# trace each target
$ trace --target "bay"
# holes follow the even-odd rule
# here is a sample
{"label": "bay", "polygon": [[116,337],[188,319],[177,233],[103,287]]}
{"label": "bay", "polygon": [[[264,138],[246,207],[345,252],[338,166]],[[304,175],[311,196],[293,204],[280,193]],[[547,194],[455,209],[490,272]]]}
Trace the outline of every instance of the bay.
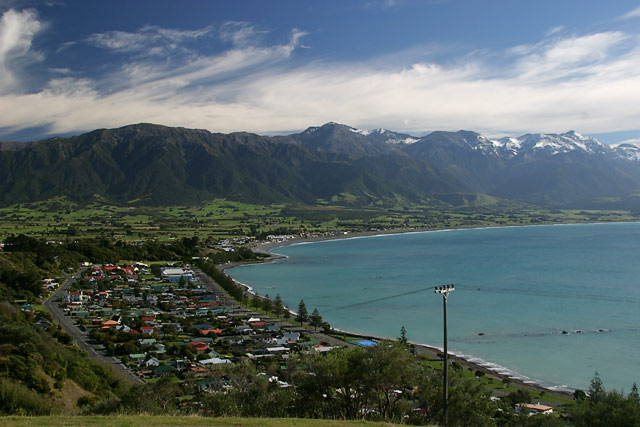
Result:
{"label": "bay", "polygon": [[442,297],[434,293],[433,286],[452,283],[457,287],[448,300],[448,331],[450,351],[480,363],[488,363],[515,376],[560,389],[586,388],[597,370],[606,387],[628,391],[635,380],[640,383],[640,223],[609,223],[449,230],[377,236],[297,244],[277,248],[274,252],[287,256],[272,263],[239,267],[228,271],[234,279],[251,287],[261,295],[269,294],[272,298],[279,293],[285,304],[295,310],[301,298],[311,312],[315,307],[333,327],[358,333],[391,338],[398,337],[404,325],[410,341],[442,347]]}

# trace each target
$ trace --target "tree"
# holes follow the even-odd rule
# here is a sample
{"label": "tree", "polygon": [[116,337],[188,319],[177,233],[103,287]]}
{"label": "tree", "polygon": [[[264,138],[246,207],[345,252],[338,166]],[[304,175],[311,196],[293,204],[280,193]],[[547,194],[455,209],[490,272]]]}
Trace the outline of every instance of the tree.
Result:
{"label": "tree", "polygon": [[314,330],[317,330],[318,327],[322,325],[322,317],[319,312],[317,308],[314,308],[314,309],[310,317],[310,323],[313,327],[314,325]]}
{"label": "tree", "polygon": [[262,301],[262,307],[265,312],[271,312],[273,309],[273,303],[268,294],[266,294]]}
{"label": "tree", "polygon": [[632,386],[631,391],[628,396],[628,399],[633,403],[634,403],[640,407],[640,395],[638,389],[637,384],[634,382]]}
{"label": "tree", "polygon": [[599,373],[596,371],[594,376],[591,381],[588,390],[589,402],[597,404],[602,397],[605,391],[602,381],[599,376]]}
{"label": "tree", "polygon": [[309,321],[309,317],[307,309],[305,304],[303,300],[301,299],[300,304],[299,302],[297,314],[295,318],[295,321],[299,322],[302,327],[303,322],[307,322]]}
{"label": "tree", "polygon": [[274,300],[274,312],[278,319],[283,313],[284,309],[282,301],[280,296],[278,292]]}
{"label": "tree", "polygon": [[258,309],[261,305],[261,300],[258,294],[256,292],[253,296],[251,304],[254,309]]}
{"label": "tree", "polygon": [[401,344],[405,345],[407,344],[406,331],[404,324],[401,328],[400,332],[400,336],[398,340]]}
{"label": "tree", "polygon": [[574,400],[578,401],[582,401],[586,399],[586,394],[583,390],[579,389],[576,389],[573,394]]}

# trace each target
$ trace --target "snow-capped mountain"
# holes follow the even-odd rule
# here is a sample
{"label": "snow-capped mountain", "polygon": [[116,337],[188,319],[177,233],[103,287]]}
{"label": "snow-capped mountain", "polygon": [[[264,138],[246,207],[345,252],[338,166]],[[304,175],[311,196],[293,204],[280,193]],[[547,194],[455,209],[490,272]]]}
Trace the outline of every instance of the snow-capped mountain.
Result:
{"label": "snow-capped mountain", "polygon": [[412,144],[420,140],[419,138],[407,134],[399,133],[382,128],[371,130],[368,134],[370,137],[375,138],[388,144],[397,145],[405,145]]}
{"label": "snow-capped mountain", "polygon": [[611,146],[615,153],[622,158],[627,160],[640,162],[640,148],[638,145],[630,143],[623,143],[617,144]]}
{"label": "snow-capped mountain", "polygon": [[493,142],[500,150],[503,155],[514,157],[520,154],[542,154],[550,156],[566,153],[574,151],[579,151],[591,154],[608,155],[612,154],[613,149],[594,138],[585,136],[573,131],[560,134],[547,134],[539,133],[522,135],[516,138],[510,137],[506,137]]}

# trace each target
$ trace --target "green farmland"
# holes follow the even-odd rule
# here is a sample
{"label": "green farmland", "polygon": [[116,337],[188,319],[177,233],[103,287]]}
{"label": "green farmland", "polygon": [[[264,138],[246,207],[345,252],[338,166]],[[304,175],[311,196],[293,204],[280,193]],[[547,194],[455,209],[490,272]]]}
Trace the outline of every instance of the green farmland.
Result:
{"label": "green farmland", "polygon": [[388,230],[422,230],[444,228],[619,221],[637,221],[640,215],[626,211],[570,210],[549,210],[513,204],[450,208],[438,208],[415,205],[348,207],[339,205],[321,204],[312,206],[275,204],[263,206],[219,199],[196,206],[142,207],[108,205],[97,203],[82,206],[62,198],[55,198],[44,202],[26,203],[0,208],[0,239],[12,234],[23,234],[55,240],[70,238],[103,238],[131,241],[152,239],[166,241],[197,235],[202,240],[213,240],[241,236],[258,236],[262,234],[324,233],[338,231],[361,232],[374,232]]}

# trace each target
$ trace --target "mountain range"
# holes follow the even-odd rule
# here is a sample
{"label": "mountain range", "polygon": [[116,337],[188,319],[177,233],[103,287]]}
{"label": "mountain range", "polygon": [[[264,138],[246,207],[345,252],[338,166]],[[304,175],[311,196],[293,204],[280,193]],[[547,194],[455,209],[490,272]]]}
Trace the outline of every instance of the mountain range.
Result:
{"label": "mountain range", "polygon": [[490,139],[472,131],[436,132],[420,137],[380,129],[365,131],[336,123],[329,123],[294,134],[271,137],[242,132],[229,134],[148,124],[137,124],[114,129],[103,129],[68,138],[56,138],[30,143],[0,143],[0,203],[6,205],[63,196],[82,203],[100,197],[112,202],[163,205],[198,203],[220,197],[258,203],[283,202],[314,203],[324,199],[339,203],[367,204],[403,201],[417,203],[466,203],[482,194],[492,196],[484,199],[506,199],[552,207],[640,209],[640,148],[629,144],[610,146],[572,131],[561,134],[528,134],[514,138]]}

